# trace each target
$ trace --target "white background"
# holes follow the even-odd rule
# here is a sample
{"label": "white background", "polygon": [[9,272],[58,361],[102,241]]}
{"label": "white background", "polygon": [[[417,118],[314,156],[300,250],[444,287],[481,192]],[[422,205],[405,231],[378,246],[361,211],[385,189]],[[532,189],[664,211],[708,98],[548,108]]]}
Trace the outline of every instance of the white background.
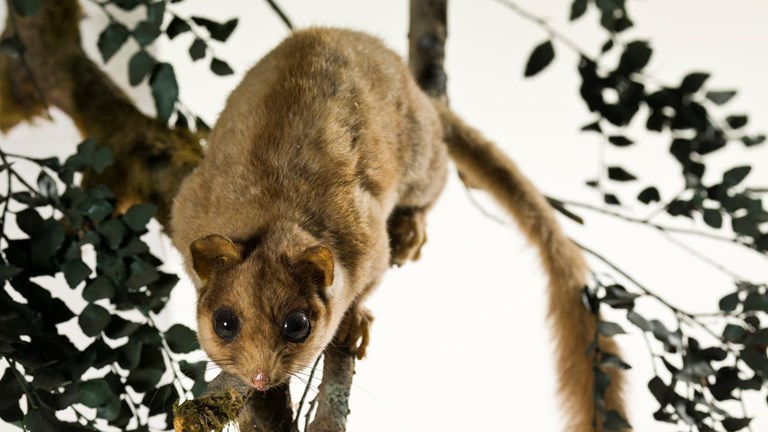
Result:
{"label": "white background", "polygon": [[[563,430],[556,395],[550,339],[546,324],[544,280],[535,252],[513,227],[503,227],[483,216],[469,201],[461,185],[453,174],[442,198],[428,219],[428,241],[420,261],[390,272],[368,304],[376,317],[368,358],[358,364],[352,394],[349,431]],[[512,156],[543,192],[555,197],[601,205],[598,196],[583,183],[597,174],[602,143],[597,135],[577,132],[581,126],[592,120],[578,94],[577,55],[558,43],[555,63],[536,78],[525,80],[521,76],[530,50],[548,35],[494,0],[455,0],[450,3],[447,66],[452,107],[469,122],[485,132]],[[740,93],[721,114],[750,113],[750,132],[766,132],[768,123],[768,64],[766,60],[768,3],[757,0],[682,0],[674,1],[628,1],[636,26],[626,37],[650,39],[655,51],[647,72],[665,82],[676,84],[687,71],[713,71],[709,86],[716,89],[739,89]],[[650,288],[681,308],[694,312],[715,311],[719,297],[733,288],[731,278],[683,251],[655,231],[584,210],[576,210],[587,222],[582,226],[563,220],[568,234],[604,254]],[[237,74],[226,78],[212,77],[203,60],[193,65],[185,53],[192,39],[188,34],[169,42],[161,36],[156,55],[175,64],[183,102],[213,124],[228,95],[247,69],[288,33],[263,0],[207,1],[189,0],[171,7],[183,15],[201,15],[222,21],[237,16],[241,22],[228,44],[215,46],[216,55],[232,64]],[[357,28],[379,36],[405,57],[408,11],[406,0],[281,0],[285,10],[298,26],[325,25]],[[657,185],[668,200],[681,188],[677,163],[668,155],[668,138],[642,133],[642,114],[629,130],[640,144],[626,149],[606,148],[607,162],[625,166],[643,180],[611,187],[626,203],[628,213],[643,217],[653,210],[636,204],[634,195],[650,183]],[[632,366],[627,393],[632,425],[639,431],[672,431],[678,428],[652,421],[651,414],[658,406],[645,387],[653,372],[641,335],[628,325],[629,335],[619,337],[625,358]],[[35,155],[70,154],[79,138],[70,120],[56,111],[54,124],[39,119],[34,126],[21,126],[2,138],[2,148]],[[575,25],[567,22],[570,0],[519,1],[520,5],[545,18],[593,56],[605,38],[593,9]],[[768,281],[765,257],[722,243],[692,237],[677,236],[749,280]],[[706,181],[717,181],[723,170],[747,162],[755,167],[745,183],[755,186],[768,186],[768,147],[745,149],[738,143],[708,159]],[[186,279],[177,288],[162,318],[194,325],[194,292]],[[96,59],[95,40],[107,21],[93,5],[85,2],[84,45]],[[177,253],[159,233],[147,235],[171,271],[180,272]],[[764,394],[748,403],[754,431],[768,430],[768,412]],[[127,59],[135,49],[131,42],[106,67],[127,90]],[[651,301],[639,301],[640,310],[671,325],[675,322]],[[143,110],[154,112],[147,86],[129,90]],[[660,215],[657,222],[672,225],[681,222]],[[64,297],[76,311],[85,305]],[[80,345],[89,342],[82,336],[75,341]],[[0,431],[16,429],[0,423]]]}

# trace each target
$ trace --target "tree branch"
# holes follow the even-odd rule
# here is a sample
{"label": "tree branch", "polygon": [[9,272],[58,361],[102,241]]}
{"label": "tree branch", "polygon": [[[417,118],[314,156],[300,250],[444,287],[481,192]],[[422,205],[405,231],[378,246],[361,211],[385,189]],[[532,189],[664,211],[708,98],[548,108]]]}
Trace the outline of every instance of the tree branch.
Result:
{"label": "tree branch", "polygon": [[[157,219],[167,228],[172,200],[182,180],[202,159],[201,135],[182,128],[170,129],[164,124],[141,113],[125,93],[83,52],[78,25],[82,13],[77,0],[47,1],[33,17],[16,17],[15,29],[19,39],[25,43],[25,58],[31,74],[24,73],[25,66],[21,58],[0,57],[0,96],[4,102],[0,113],[0,129],[6,131],[23,120],[30,121],[50,106],[59,108],[71,117],[83,135],[94,139],[101,145],[111,149],[115,164],[101,175],[88,175],[87,183],[99,182],[111,188],[118,198],[122,209],[136,202],[151,202],[158,205]],[[38,88],[47,97],[43,100],[36,94],[35,85],[28,76],[34,74]],[[3,37],[11,37],[12,25],[8,22]]]}
{"label": "tree branch", "polygon": [[447,89],[447,76],[444,69],[445,45],[447,34],[447,0],[410,0],[409,54],[409,64],[413,75],[420,86],[430,96],[443,100],[447,99],[446,93]]}

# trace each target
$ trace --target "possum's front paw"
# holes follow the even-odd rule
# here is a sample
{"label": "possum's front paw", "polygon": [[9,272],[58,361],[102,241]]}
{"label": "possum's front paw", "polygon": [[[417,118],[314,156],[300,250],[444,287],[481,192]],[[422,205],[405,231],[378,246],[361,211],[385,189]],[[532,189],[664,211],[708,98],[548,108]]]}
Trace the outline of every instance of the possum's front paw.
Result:
{"label": "possum's front paw", "polygon": [[409,209],[399,209],[394,212],[388,222],[388,231],[390,242],[391,264],[401,266],[408,260],[418,260],[420,256],[420,252],[422,247],[426,241],[426,216],[424,211]]}
{"label": "possum's front paw", "polygon": [[374,319],[369,309],[362,307],[353,307],[348,310],[339,328],[337,335],[337,341],[341,344],[355,351],[357,359],[364,358],[369,341],[370,331],[370,327]]}

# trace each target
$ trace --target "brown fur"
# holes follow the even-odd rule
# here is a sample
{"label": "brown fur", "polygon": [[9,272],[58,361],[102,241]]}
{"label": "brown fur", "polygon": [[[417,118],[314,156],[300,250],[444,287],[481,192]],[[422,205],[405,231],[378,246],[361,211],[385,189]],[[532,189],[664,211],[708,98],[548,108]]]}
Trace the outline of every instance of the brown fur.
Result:
{"label": "brown fur", "polygon": [[[250,381],[257,369],[269,371],[271,385],[283,383],[289,375],[311,362],[334,336],[353,342],[362,337],[358,355],[363,355],[371,316],[361,305],[366,295],[375,288],[389,264],[417,258],[424,239],[424,218],[445,184],[448,150],[465,176],[492,193],[515,217],[528,236],[539,248],[550,280],[550,307],[559,348],[559,365],[564,398],[573,409],[568,431],[588,431],[592,413],[592,359],[584,354],[596,322],[578,298],[587,271],[581,254],[561,232],[546,201],[505,156],[446,109],[432,101],[418,89],[403,61],[376,39],[360,33],[333,29],[310,29],[294,33],[255,66],[231,96],[211,136],[208,152],[202,164],[184,183],[176,199],[172,217],[173,237],[198,288],[198,330],[203,348],[225,370]],[[232,240],[239,255],[233,265],[203,265],[203,274],[197,273],[190,245],[213,234]],[[293,310],[305,310],[313,326],[308,340],[300,344],[285,343],[280,337],[281,318]],[[222,306],[233,308],[243,324],[243,331],[233,342],[222,342],[212,330],[213,311]],[[196,247],[195,254],[216,259],[220,241],[209,253]],[[620,409],[615,385],[608,404]],[[301,262],[312,264],[316,276],[309,276]],[[317,254],[319,245],[329,252]]]}

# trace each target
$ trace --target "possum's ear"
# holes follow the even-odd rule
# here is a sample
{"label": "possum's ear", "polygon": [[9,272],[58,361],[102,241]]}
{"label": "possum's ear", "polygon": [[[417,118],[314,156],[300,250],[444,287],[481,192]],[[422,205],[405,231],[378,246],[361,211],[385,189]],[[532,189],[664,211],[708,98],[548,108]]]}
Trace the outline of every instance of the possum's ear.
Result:
{"label": "possum's ear", "polygon": [[297,266],[301,276],[318,284],[323,288],[328,288],[333,284],[334,278],[334,259],[333,254],[329,248],[320,245],[307,248],[301,255],[298,260]]}
{"label": "possum's ear", "polygon": [[221,235],[213,234],[195,240],[190,246],[191,256],[192,254],[193,267],[199,278],[204,282],[208,281],[215,272],[224,270],[240,262],[242,259],[239,249],[231,240]]}

